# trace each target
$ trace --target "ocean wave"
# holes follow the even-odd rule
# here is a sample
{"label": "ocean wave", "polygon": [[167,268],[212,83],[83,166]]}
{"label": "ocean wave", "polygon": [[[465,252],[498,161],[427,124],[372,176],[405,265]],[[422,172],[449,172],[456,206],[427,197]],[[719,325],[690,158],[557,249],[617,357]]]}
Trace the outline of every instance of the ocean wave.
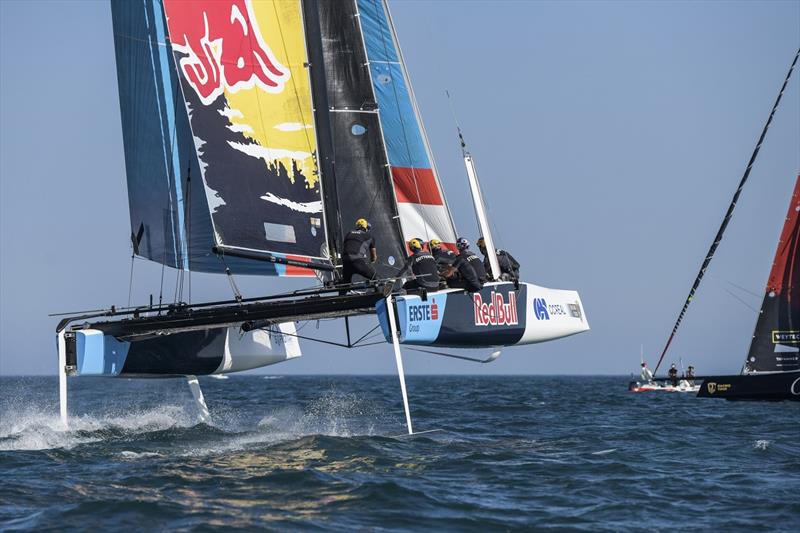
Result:
{"label": "ocean wave", "polygon": [[71,416],[65,426],[57,413],[34,406],[15,411],[7,411],[0,422],[0,451],[63,449],[71,449],[79,445],[135,434],[149,433],[177,428],[188,428],[198,424],[197,416],[180,406],[164,405],[155,408],[101,416],[85,415]]}

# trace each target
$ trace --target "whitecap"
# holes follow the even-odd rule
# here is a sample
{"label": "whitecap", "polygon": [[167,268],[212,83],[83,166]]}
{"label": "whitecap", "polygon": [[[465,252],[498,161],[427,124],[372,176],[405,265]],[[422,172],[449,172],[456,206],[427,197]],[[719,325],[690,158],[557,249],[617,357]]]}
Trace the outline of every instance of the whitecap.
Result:
{"label": "whitecap", "polygon": [[594,452],[591,452],[591,455],[595,455],[599,456],[602,455],[606,455],[614,452],[618,450],[615,448],[611,448],[613,449],[607,449]]}
{"label": "whitecap", "polygon": [[118,454],[121,458],[130,460],[142,458],[157,457],[161,457],[162,455],[156,452],[135,452],[126,450],[121,452]]}

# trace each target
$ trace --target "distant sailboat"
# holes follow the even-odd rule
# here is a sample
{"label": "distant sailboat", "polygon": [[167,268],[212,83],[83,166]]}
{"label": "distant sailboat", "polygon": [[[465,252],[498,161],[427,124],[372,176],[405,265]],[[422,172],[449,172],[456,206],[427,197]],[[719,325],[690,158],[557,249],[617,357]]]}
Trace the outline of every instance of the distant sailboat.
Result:
{"label": "distant sailboat", "polygon": [[[720,376],[704,376],[698,392],[699,397],[724,398],[730,400],[800,400],[800,176],[798,176],[781,236],[747,358],[740,375]],[[752,169],[771,123],[800,56],[799,48],[791,64],[763,130],[719,229],[706,256],[655,368],[656,373],[665,356],[697,289],[700,284],[731,219],[740,195]]]}
{"label": "distant sailboat", "polygon": [[[548,341],[590,329],[578,292],[549,289],[526,283],[492,282],[473,295],[459,289],[401,294],[396,276],[407,255],[406,242],[418,236],[454,248],[457,236],[385,0],[155,0],[144,2],[111,0],[127,177],[133,254],[179,271],[174,300],[164,304],[162,293],[147,305],[70,314],[57,326],[62,396],[62,417],[66,417],[66,375],[140,377],[225,374],[283,362],[301,356],[299,339],[318,340],[348,348],[361,347],[371,331],[352,342],[348,316],[374,315],[394,349],[404,398],[405,390],[399,344],[488,348]],[[378,247],[377,280],[350,286],[337,285],[345,234],[359,218],[368,218]],[[242,298],[233,275],[317,277],[318,287],[270,296]],[[234,295],[230,301],[191,303],[191,271],[227,275]],[[299,335],[294,321],[344,318],[346,344]],[[473,160],[464,152],[470,186],[491,258],[495,256]],[[202,399],[196,379],[192,391]]]}

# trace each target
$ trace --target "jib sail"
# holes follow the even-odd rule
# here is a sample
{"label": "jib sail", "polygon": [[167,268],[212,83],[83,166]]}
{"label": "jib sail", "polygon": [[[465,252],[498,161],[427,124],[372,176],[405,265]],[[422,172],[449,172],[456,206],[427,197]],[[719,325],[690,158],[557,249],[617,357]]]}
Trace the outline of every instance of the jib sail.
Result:
{"label": "jib sail", "polygon": [[385,0],[356,0],[373,86],[377,101],[399,214],[405,240],[420,237],[426,240],[437,239],[454,247],[456,234],[435,167],[398,41]]}
{"label": "jib sail", "polygon": [[357,219],[364,218],[370,222],[377,246],[379,259],[375,268],[380,278],[394,275],[406,254],[399,222],[392,181],[381,131],[381,124],[371,80],[355,2],[349,1],[306,0],[304,4],[310,54],[313,58],[311,71],[318,111],[322,146],[322,163],[327,195],[332,191],[335,197],[337,223],[341,228],[341,236],[352,228]]}
{"label": "jib sail", "polygon": [[764,298],[745,366],[746,372],[785,371],[800,370],[800,176],[798,176],[786,219],[780,238],[766,289]]}

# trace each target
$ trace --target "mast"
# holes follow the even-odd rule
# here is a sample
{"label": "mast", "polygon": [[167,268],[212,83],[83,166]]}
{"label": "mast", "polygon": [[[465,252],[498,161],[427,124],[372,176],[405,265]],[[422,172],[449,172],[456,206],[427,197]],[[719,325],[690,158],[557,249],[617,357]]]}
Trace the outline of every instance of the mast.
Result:
{"label": "mast", "polygon": [[[463,158],[465,165],[479,229],[483,237],[490,265],[491,274],[492,278],[496,280],[500,278],[501,271],[489,225],[481,188],[479,183],[474,161],[466,146],[461,129],[451,103],[451,111],[455,120]],[[450,100],[450,93],[446,92],[449,102]]]}
{"label": "mast", "polygon": [[305,38],[309,63],[308,66],[310,73],[313,109],[317,125],[316,129],[318,150],[316,155],[321,175],[324,206],[324,212],[330,215],[327,227],[331,261],[336,264],[342,249],[343,225],[339,204],[338,190],[336,186],[334,153],[325,70],[324,65],[324,56],[318,6],[318,0],[304,0],[301,5],[305,28]]}
{"label": "mast", "polygon": [[463,139],[462,142],[462,148],[464,152],[463,156],[467,172],[469,184],[478,222],[479,228],[484,240],[490,264],[492,278],[496,280],[499,279],[501,272],[489,224],[481,189],[479,183],[474,161],[471,155],[463,146]]}
{"label": "mast", "polygon": [[698,288],[722,238],[732,216],[740,195],[746,183],[764,140],[792,73],[800,55],[800,47],[796,53],[773,106],[746,168],[718,231],[708,251],[680,312],[670,335],[663,349],[653,373],[656,374],[672,342],[693,297]]}

